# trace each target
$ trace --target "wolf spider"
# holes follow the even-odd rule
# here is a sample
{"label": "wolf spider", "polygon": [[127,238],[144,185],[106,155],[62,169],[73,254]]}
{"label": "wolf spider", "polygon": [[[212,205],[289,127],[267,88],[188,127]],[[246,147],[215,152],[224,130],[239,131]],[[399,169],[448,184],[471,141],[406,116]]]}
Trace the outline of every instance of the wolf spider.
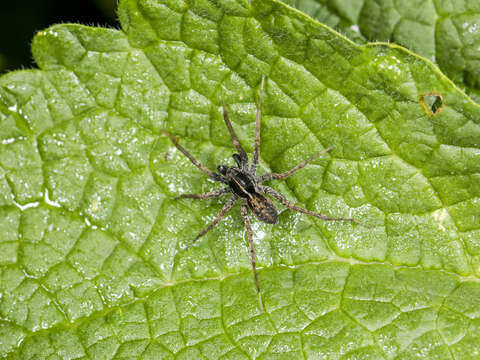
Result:
{"label": "wolf spider", "polygon": [[254,247],[252,230],[248,210],[250,209],[257,219],[268,224],[275,224],[278,220],[278,213],[272,201],[266,195],[270,196],[288,208],[326,221],[346,221],[369,227],[361,222],[352,218],[343,218],[331,217],[310,211],[293,204],[277,191],[268,186],[261,185],[262,182],[287,178],[321,155],[333,149],[328,148],[315,154],[286,172],[265,174],[260,176],[256,174],[259,159],[261,108],[265,76],[262,76],[257,107],[253,159],[250,167],[247,154],[241,146],[230,122],[225,104],[222,103],[224,120],[232,139],[234,147],[238,153],[233,154],[233,158],[237,165],[233,167],[221,165],[217,167],[218,173],[208,169],[197,160],[184,148],[180,145],[175,137],[168,132],[164,131],[176,147],[180,151],[198,168],[214,181],[223,183],[227,186],[216,191],[200,194],[182,194],[177,198],[185,198],[204,199],[217,197],[227,194],[232,195],[211,223],[195,237],[185,250],[189,248],[200,238],[217,225],[220,221],[232,207],[237,200],[242,199],[241,214],[247,232],[251,262],[258,298],[260,311],[264,312],[256,266],[256,257]]}

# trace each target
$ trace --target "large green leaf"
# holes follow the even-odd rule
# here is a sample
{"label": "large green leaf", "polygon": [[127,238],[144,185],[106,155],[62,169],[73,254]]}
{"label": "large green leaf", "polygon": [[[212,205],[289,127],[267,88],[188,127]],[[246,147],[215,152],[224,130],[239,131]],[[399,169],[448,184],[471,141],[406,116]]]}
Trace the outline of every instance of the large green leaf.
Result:
{"label": "large green leaf", "polygon": [[370,41],[389,41],[402,45],[419,54],[437,63],[442,71],[471,95],[478,103],[480,100],[480,2],[476,0],[356,0],[281,0],[307,13],[315,19],[336,28],[356,41],[362,42],[366,39]]}
{"label": "large green leaf", "polygon": [[[33,42],[33,56],[41,69],[9,73],[0,79],[0,356],[11,359],[169,359],[326,358],[331,359],[402,358],[475,359],[480,351],[480,108],[454,86],[433,64],[399,47],[384,45],[359,46],[277,1],[191,1],[122,0],[118,8],[123,31],[64,24],[39,32]],[[282,208],[278,225],[253,222],[265,313],[259,313],[243,226],[237,207],[210,233],[187,251],[182,250],[217,213],[225,199],[199,201],[174,199],[183,192],[205,192],[218,187],[194,167],[160,132],[166,128],[178,136],[185,147],[213,170],[218,163],[232,164],[233,147],[222,119],[220,103],[226,102],[242,145],[251,152],[259,84],[262,73],[267,75],[262,120],[261,172],[286,170],[322,148],[335,146],[330,153],[276,187],[294,201],[331,216],[352,216],[372,225],[372,229],[345,223],[317,221]],[[442,95],[444,109],[430,118],[418,98],[430,91]]]}

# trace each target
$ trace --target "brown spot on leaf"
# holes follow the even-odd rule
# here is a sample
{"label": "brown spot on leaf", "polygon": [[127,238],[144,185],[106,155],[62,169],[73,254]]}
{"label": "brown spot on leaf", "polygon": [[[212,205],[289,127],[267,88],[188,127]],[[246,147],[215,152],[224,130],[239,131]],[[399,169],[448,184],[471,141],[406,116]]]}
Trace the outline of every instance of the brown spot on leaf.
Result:
{"label": "brown spot on leaf", "polygon": [[438,92],[428,92],[419,95],[419,101],[420,105],[427,115],[427,116],[431,118],[441,112],[444,108],[443,95]]}

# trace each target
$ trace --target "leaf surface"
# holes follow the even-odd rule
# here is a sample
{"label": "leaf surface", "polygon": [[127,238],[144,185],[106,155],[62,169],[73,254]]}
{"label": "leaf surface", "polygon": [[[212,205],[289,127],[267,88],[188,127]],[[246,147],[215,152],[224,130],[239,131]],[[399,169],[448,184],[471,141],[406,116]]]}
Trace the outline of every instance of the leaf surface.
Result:
{"label": "leaf surface", "polygon": [[[39,68],[6,74],[0,80],[0,355],[10,359],[89,359],[138,358],[142,359],[357,358],[474,358],[480,350],[480,190],[480,107],[459,91],[435,66],[405,49],[392,45],[360,46],[276,1],[171,1],[123,0],[118,7],[122,31],[62,23],[36,35],[31,48]],[[372,229],[341,222],[321,222],[280,207],[280,222],[273,226],[253,221],[261,287],[266,311],[259,313],[245,235],[237,205],[215,229],[187,251],[182,250],[217,214],[226,198],[200,201],[175,199],[179,194],[205,192],[218,188],[187,160],[160,131],[166,128],[180,138],[181,143],[211,170],[219,164],[232,164],[233,146],[222,119],[221,102],[225,102],[242,145],[251,154],[260,75],[267,74],[263,106],[260,173],[285,171],[321,149],[333,146],[333,150],[287,180],[271,184],[300,206],[329,215],[354,217],[371,225]],[[418,98],[432,91],[441,95],[443,109],[430,118]]]}
{"label": "leaf surface", "polygon": [[341,0],[310,0],[300,1],[284,0],[284,2],[305,12],[317,20],[328,25],[336,28],[353,40],[362,43],[366,41],[376,42],[381,41],[397,43],[437,63],[442,71],[461,87],[465,89],[472,98],[479,103],[480,75],[479,69],[480,47],[480,4],[477,0],[456,1],[430,0],[426,1],[410,0],[361,0],[357,1]]}

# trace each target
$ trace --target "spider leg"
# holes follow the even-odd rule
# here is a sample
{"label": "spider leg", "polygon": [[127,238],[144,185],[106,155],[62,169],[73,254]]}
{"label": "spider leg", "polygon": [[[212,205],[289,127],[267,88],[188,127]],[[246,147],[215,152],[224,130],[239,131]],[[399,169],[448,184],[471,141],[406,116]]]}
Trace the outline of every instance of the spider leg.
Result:
{"label": "spider leg", "polygon": [[231,192],[229,187],[225,187],[225,188],[210,192],[201,194],[183,194],[177,197],[176,199],[185,198],[204,199],[216,197],[226,194],[230,192]]}
{"label": "spider leg", "polygon": [[247,200],[244,198],[241,209],[241,213],[243,220],[247,233],[249,244],[249,249],[252,268],[254,274],[254,278],[257,291],[260,311],[263,313],[263,304],[261,296],[261,292],[256,268],[256,257],[254,248],[253,237],[253,232],[251,226],[250,220],[248,214],[248,207]]}
{"label": "spider leg", "polygon": [[281,203],[288,208],[296,211],[302,213],[315,217],[322,220],[329,221],[346,221],[354,223],[371,229],[371,226],[352,218],[343,218],[331,217],[321,214],[313,212],[303,208],[297,206],[292,203],[281,194],[272,188],[265,186],[260,186],[261,190],[266,194],[270,195],[276,199]]}
{"label": "spider leg", "polygon": [[232,125],[228,116],[226,105],[222,103],[223,110],[224,120],[232,139],[235,148],[239,154],[244,170],[248,165],[248,157],[245,151],[241,146],[240,144],[237,136],[233,129]]}
{"label": "spider leg", "polygon": [[172,134],[165,130],[161,131],[170,138],[170,139],[178,150],[182,152],[193,164],[208,176],[212,179],[218,182],[227,183],[227,180],[222,176],[210,170],[204,166],[197,160],[184,148],[179,144],[177,140]]}
{"label": "spider leg", "polygon": [[258,179],[259,182],[282,179],[290,176],[307,165],[310,162],[314,160],[320,156],[321,155],[331,150],[332,146],[315,154],[306,160],[302,162],[293,168],[283,173],[273,173],[261,175]]}
{"label": "spider leg", "polygon": [[255,176],[257,168],[259,158],[260,144],[260,132],[261,110],[261,105],[262,101],[264,84],[265,77],[262,73],[257,107],[256,118],[255,134],[254,141],[254,150],[252,163],[251,167],[251,171]]}
{"label": "spider leg", "polygon": [[212,222],[203,230],[198,234],[195,238],[184,250],[188,250],[195,242],[218,224],[218,223],[233,206],[236,201],[239,198],[235,195],[228,200]]}

